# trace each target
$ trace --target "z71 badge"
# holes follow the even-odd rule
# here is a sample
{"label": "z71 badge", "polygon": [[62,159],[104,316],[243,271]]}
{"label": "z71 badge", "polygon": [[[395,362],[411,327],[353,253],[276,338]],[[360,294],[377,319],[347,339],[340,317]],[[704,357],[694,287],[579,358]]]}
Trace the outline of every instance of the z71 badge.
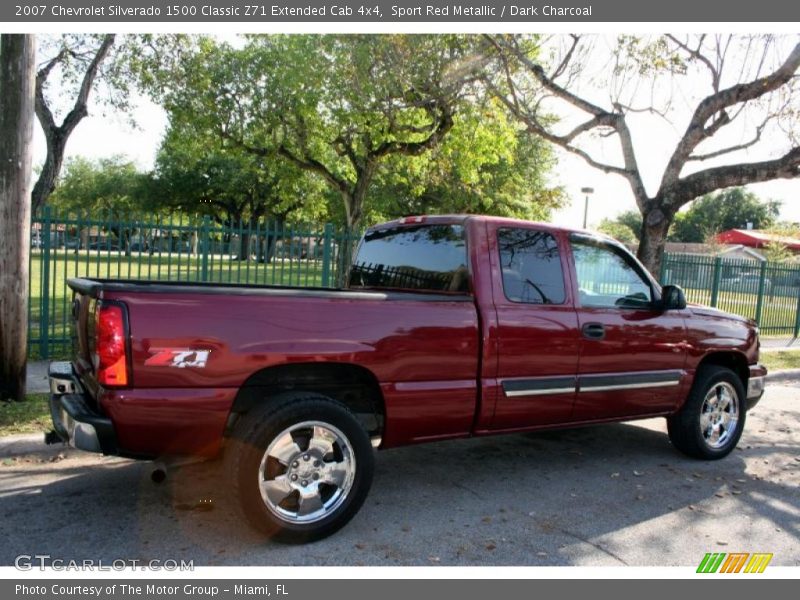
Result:
{"label": "z71 badge", "polygon": [[182,368],[192,367],[195,368],[205,368],[211,350],[200,350],[177,348],[150,348],[149,352],[153,355],[143,362],[147,366],[158,366]]}

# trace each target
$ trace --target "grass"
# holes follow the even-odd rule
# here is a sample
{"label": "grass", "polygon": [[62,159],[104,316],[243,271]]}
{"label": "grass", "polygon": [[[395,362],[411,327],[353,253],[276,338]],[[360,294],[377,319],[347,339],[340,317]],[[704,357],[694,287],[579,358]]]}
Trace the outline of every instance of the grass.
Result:
{"label": "grass", "polygon": [[[775,336],[780,337],[793,335],[795,324],[797,318],[798,300],[795,289],[792,296],[782,295],[764,296],[761,309],[760,329],[762,336]],[[759,295],[745,291],[721,290],[718,295],[716,308],[721,310],[753,319],[756,315]],[[710,306],[711,294],[710,290],[691,288],[685,288],[687,301]]]}
{"label": "grass", "polygon": [[[50,251],[48,277],[47,320],[50,343],[49,358],[68,356],[70,348],[69,315],[71,296],[66,280],[73,277],[139,279],[162,281],[180,281],[193,283],[201,281],[202,264],[199,257],[175,252],[169,254],[132,252],[128,257],[123,252],[55,250]],[[210,254],[207,262],[206,281],[214,283],[225,283],[309,287],[322,285],[323,264],[321,259],[276,259],[269,263],[236,260],[227,255]],[[40,358],[38,341],[41,337],[43,300],[42,295],[43,275],[41,250],[32,251],[30,269],[30,314],[29,337],[31,344],[29,354],[31,358]],[[332,272],[329,281],[334,282]]]}
{"label": "grass", "polygon": [[28,394],[25,402],[0,402],[0,437],[18,434],[45,432],[52,428],[48,399],[48,394]]}
{"label": "grass", "polygon": [[766,366],[770,372],[786,369],[795,369],[800,368],[800,351],[777,351],[773,352],[762,352],[760,356],[760,362]]}

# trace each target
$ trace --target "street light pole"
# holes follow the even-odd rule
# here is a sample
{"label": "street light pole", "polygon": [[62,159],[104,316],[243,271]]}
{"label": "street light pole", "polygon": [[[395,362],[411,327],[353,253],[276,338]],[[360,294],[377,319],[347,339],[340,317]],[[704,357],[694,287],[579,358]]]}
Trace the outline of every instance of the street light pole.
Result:
{"label": "street light pole", "polygon": [[588,212],[589,200],[589,195],[594,192],[594,188],[590,187],[581,187],[581,192],[585,194],[585,202],[583,224],[583,228],[586,229],[587,227]]}

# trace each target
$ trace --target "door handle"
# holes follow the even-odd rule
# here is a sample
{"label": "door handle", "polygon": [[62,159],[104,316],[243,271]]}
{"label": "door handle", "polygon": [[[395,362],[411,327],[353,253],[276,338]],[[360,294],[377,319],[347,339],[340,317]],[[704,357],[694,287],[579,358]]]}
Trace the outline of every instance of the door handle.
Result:
{"label": "door handle", "polygon": [[584,338],[595,340],[600,340],[604,339],[605,335],[605,329],[603,324],[594,322],[590,322],[583,325],[581,330]]}

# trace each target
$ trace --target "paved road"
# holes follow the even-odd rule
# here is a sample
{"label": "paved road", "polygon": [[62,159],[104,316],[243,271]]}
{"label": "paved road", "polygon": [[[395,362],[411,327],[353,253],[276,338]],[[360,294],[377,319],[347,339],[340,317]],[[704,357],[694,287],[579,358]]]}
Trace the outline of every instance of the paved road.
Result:
{"label": "paved road", "polygon": [[149,481],[150,465],[56,448],[0,460],[0,564],[12,564],[16,555],[46,553],[61,559],[194,559],[196,565],[649,565],[696,565],[706,552],[774,552],[773,565],[800,566],[800,383],[771,387],[762,403],[751,413],[740,447],[727,459],[712,463],[689,460],[670,448],[662,419],[573,430],[448,442],[379,453],[375,483],[366,504],[350,525],[333,537],[305,547],[284,546],[260,538],[236,519],[218,477],[219,463],[180,468],[161,486]]}

